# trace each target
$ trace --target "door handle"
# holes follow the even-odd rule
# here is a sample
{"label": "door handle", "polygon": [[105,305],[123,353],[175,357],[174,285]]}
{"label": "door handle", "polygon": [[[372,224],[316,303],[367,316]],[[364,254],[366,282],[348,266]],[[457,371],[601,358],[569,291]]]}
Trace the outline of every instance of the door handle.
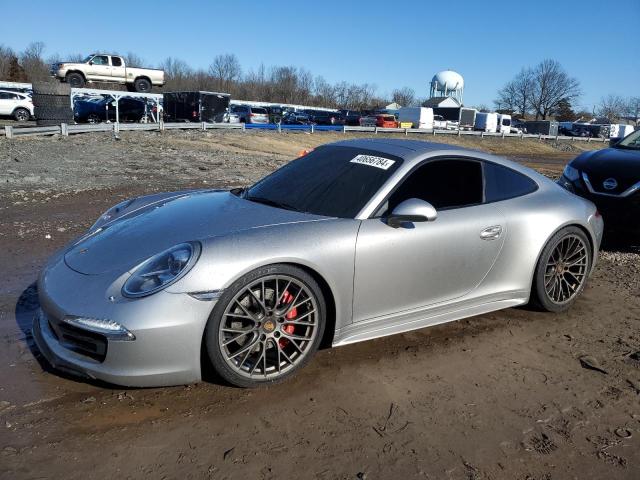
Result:
{"label": "door handle", "polygon": [[499,238],[502,232],[502,226],[498,225],[494,225],[496,226],[491,226],[486,228],[480,232],[480,238],[484,240],[491,240]]}

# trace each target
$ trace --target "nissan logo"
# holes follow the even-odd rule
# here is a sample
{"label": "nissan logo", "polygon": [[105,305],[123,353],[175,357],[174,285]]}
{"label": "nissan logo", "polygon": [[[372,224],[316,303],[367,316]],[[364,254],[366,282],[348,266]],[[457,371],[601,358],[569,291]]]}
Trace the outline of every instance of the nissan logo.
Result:
{"label": "nissan logo", "polygon": [[618,185],[616,179],[612,178],[607,178],[603,183],[603,187],[607,190],[611,190],[615,189]]}

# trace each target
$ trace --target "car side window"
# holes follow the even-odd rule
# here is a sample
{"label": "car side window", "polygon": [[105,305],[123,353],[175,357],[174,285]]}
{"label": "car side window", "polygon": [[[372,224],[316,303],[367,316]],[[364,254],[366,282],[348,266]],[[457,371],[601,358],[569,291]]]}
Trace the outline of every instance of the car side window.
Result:
{"label": "car side window", "polygon": [[484,162],[485,190],[485,201],[489,203],[522,196],[537,190],[538,187],[535,181],[525,175],[504,166],[490,162]]}
{"label": "car side window", "polygon": [[117,67],[123,66],[122,65],[122,59],[119,57],[117,57],[113,56],[112,58],[111,56],[112,66]]}
{"label": "car side window", "polygon": [[108,57],[106,56],[94,56],[92,60],[93,64],[96,65],[107,65],[109,64]]}
{"label": "car side window", "polygon": [[417,198],[431,203],[438,210],[466,207],[483,203],[483,175],[481,162],[476,160],[456,159],[431,160],[419,167],[403,180],[401,184],[391,195],[388,200],[387,213],[391,212],[399,203],[411,198]]}
{"label": "car side window", "polygon": [[2,100],[6,100],[10,98],[9,94],[4,92],[0,92],[0,99]]}

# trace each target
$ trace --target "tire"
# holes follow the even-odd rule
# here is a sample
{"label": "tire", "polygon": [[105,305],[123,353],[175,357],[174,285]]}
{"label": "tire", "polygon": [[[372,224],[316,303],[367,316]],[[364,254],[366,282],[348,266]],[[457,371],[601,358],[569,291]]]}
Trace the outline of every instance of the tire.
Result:
{"label": "tire", "polygon": [[43,107],[55,107],[59,108],[64,107],[70,107],[71,103],[69,95],[59,95],[41,94],[33,93],[32,99],[34,106]]}
{"label": "tire", "polygon": [[72,72],[67,74],[66,78],[66,82],[68,83],[71,88],[83,88],[85,85],[85,79],[82,75],[82,74],[76,72]]}
{"label": "tire", "polygon": [[316,281],[302,269],[290,265],[277,264],[257,269],[243,276],[226,289],[214,307],[205,329],[204,342],[211,365],[221,378],[233,385],[246,388],[281,382],[293,375],[307,364],[318,349],[324,335],[326,307],[323,295]]}
{"label": "tire", "polygon": [[65,107],[34,106],[34,115],[36,119],[45,120],[59,119],[63,122],[68,121],[72,121],[74,117],[73,110],[69,106]]}
{"label": "tire", "polygon": [[70,95],[70,87],[67,83],[51,82],[34,82],[32,86],[34,95],[38,94],[47,95]]}
{"label": "tire", "polygon": [[102,123],[102,120],[98,114],[94,113],[90,113],[86,118],[86,122],[92,124]]}
{"label": "tire", "polygon": [[13,113],[13,116],[16,121],[21,122],[25,122],[29,120],[31,116],[30,111],[25,108],[16,108]]}
{"label": "tire", "polygon": [[134,88],[136,92],[141,93],[149,93],[151,90],[152,86],[150,81],[144,78],[139,78],[134,81]]}
{"label": "tire", "polygon": [[540,309],[551,312],[561,312],[567,310],[574,302],[584,289],[592,264],[592,249],[588,237],[580,228],[572,226],[561,229],[548,241],[541,254],[536,267],[532,288],[532,303]]}

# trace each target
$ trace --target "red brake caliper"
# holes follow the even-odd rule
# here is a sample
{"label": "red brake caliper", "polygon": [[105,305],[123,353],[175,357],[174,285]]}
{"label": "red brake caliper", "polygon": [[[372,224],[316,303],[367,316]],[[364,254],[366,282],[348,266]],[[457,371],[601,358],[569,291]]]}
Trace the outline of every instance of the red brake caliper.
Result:
{"label": "red brake caliper", "polygon": [[[290,304],[294,299],[288,290],[285,290],[282,297],[282,302],[286,304]],[[297,317],[297,308],[293,308],[287,313],[285,317],[287,320],[291,320]],[[289,334],[293,334],[295,329],[295,325],[289,324],[283,327],[284,331]],[[280,348],[285,348],[289,341],[282,337],[279,341]]]}

